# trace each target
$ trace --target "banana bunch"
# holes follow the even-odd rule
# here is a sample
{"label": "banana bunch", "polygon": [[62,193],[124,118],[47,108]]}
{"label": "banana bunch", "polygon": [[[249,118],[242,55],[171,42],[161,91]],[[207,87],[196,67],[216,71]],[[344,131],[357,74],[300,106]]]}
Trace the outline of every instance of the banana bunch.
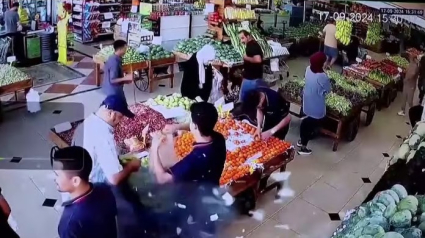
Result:
{"label": "banana bunch", "polygon": [[381,32],[381,24],[378,22],[373,22],[368,25],[368,28],[365,41],[364,40],[365,44],[366,44],[370,46],[374,45],[382,39]]}
{"label": "banana bunch", "polygon": [[194,3],[194,7],[197,9],[201,9],[205,8],[205,0],[199,0]]}
{"label": "banana bunch", "polygon": [[351,41],[351,37],[353,26],[351,21],[347,20],[337,20],[336,23],[336,33],[335,35],[337,40],[338,40],[344,45],[348,45]]}
{"label": "banana bunch", "polygon": [[282,0],[273,0],[273,3],[275,7],[280,7],[282,4]]}
{"label": "banana bunch", "polygon": [[247,20],[256,19],[255,11],[253,10],[243,9],[230,7],[226,7],[225,10],[224,14],[226,19],[233,20]]}
{"label": "banana bunch", "polygon": [[29,23],[29,18],[28,13],[25,9],[20,6],[19,6],[18,10],[19,20],[21,24],[25,25]]}

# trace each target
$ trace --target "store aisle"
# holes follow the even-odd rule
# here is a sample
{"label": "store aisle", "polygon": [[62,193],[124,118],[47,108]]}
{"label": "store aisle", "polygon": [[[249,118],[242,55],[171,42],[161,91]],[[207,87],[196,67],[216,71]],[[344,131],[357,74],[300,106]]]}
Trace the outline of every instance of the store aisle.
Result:
{"label": "store aisle", "polygon": [[[295,197],[276,203],[273,191],[259,198],[257,209],[265,215],[263,220],[258,220],[248,217],[241,217],[221,233],[222,238],[247,237],[253,238],[270,237],[301,237],[322,238],[329,237],[339,224],[346,211],[360,204],[385,170],[386,161],[401,142],[401,138],[407,134],[410,127],[406,124],[407,120],[396,115],[400,105],[398,97],[396,102],[389,108],[376,113],[373,123],[368,127],[361,126],[360,131],[355,141],[341,144],[337,152],[332,152],[332,141],[326,138],[319,138],[310,143],[314,153],[308,157],[297,156],[288,166],[288,170],[292,172],[289,182],[290,187],[295,191]],[[57,238],[57,222],[60,216],[60,198],[53,181],[53,174],[49,166],[49,152],[52,145],[48,136],[49,129],[60,122],[77,120],[86,116],[97,108],[104,97],[99,90],[94,90],[42,104],[43,111],[35,115],[29,115],[23,110],[7,113],[5,120],[0,126],[0,142],[2,146],[0,157],[0,185],[6,198],[12,207],[12,213],[18,224],[18,232],[22,238]],[[179,91],[179,86],[169,90],[168,86],[158,88],[152,94],[135,91],[129,86],[125,91],[129,103],[145,100],[158,94],[167,94]],[[303,76],[306,60],[299,59],[288,62],[291,75]],[[287,138],[291,143],[297,143],[300,120],[294,117]]]}

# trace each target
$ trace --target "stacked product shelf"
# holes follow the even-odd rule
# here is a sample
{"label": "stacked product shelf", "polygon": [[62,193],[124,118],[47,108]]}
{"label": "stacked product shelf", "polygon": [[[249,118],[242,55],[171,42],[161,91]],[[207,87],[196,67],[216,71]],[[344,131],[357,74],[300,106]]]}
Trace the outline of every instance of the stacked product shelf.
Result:
{"label": "stacked product shelf", "polygon": [[103,36],[113,36],[113,28],[121,14],[124,14],[129,12],[131,8],[131,3],[126,0],[114,0],[108,1],[102,0],[94,2],[82,0],[73,0],[73,10],[72,19],[74,31],[74,38],[78,41],[84,43],[93,41],[97,38]]}

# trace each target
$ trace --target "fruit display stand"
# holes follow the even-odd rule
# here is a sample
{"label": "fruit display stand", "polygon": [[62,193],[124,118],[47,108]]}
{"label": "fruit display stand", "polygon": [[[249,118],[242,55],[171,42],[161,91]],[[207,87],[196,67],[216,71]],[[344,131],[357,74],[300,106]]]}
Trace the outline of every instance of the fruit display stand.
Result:
{"label": "fruit display stand", "polygon": [[400,75],[393,76],[393,81],[386,84],[379,82],[368,77],[369,70],[365,69],[365,68],[358,65],[351,65],[353,66],[344,67],[343,72],[344,75],[366,81],[374,86],[378,91],[378,95],[379,97],[377,107],[379,111],[383,107],[389,107],[392,101],[394,101],[397,94],[396,87],[396,82],[400,79]]}
{"label": "fruit display stand", "polygon": [[[154,82],[160,80],[165,79],[169,79],[170,87],[171,88],[175,87],[174,86],[174,67],[173,67],[176,62],[176,58],[173,54],[173,57],[169,58],[154,60],[149,61],[148,77],[149,81],[149,93],[153,92]],[[165,67],[169,68],[170,73],[162,75],[155,75],[154,73],[154,69],[157,68],[162,68],[160,67]]]}

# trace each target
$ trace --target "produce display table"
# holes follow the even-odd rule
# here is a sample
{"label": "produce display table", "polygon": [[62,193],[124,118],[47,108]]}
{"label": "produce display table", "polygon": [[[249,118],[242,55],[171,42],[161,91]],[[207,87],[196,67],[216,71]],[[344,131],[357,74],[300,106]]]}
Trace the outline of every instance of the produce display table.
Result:
{"label": "produce display table", "polygon": [[[286,165],[294,159],[295,151],[293,148],[289,148],[287,151],[265,162],[262,169],[257,169],[251,174],[246,175],[224,186],[233,197],[244,196],[246,191],[250,191],[254,196],[248,200],[251,206],[255,206],[256,198],[261,194],[263,194],[275,188],[280,188],[281,184],[276,182],[268,185],[268,179],[272,173],[278,170],[282,172],[286,170]],[[83,122],[83,120],[79,120],[71,123],[72,129],[61,133],[56,133],[54,128],[52,128],[49,134],[50,140],[56,145],[62,149],[71,145],[74,132],[77,126]]]}
{"label": "produce display table", "polygon": [[[176,57],[174,56],[170,58],[168,58],[162,59],[149,61],[149,69],[148,73],[149,85],[149,93],[153,92],[153,83],[156,81],[164,79],[169,79],[170,87],[171,88],[173,88],[174,84],[174,64],[178,62],[176,62]],[[154,73],[154,69],[157,68],[162,68],[160,67],[165,67],[169,68],[170,72],[170,73],[162,75],[155,75]]]}
{"label": "produce display table", "polygon": [[379,96],[377,107],[379,111],[382,107],[389,107],[392,101],[393,102],[394,101],[397,95],[396,81],[398,81],[400,76],[396,76],[394,77],[394,81],[387,84],[384,84],[377,81],[371,79],[365,74],[363,74],[359,72],[355,69],[351,67],[344,67],[343,72],[343,74],[349,77],[353,77],[367,82],[374,86],[377,89],[378,93],[378,98]]}
{"label": "produce display table", "polygon": [[[24,80],[7,85],[1,86],[0,89],[0,96],[2,96],[10,93],[14,93],[15,95],[15,100],[17,100],[17,92],[23,90],[25,94],[26,95],[33,86],[33,79],[26,79],[28,80]],[[2,104],[0,101],[0,123],[3,119],[3,113]]]}
{"label": "produce display table", "polygon": [[[333,151],[337,151],[339,143],[344,137],[350,142],[355,139],[359,129],[361,112],[366,112],[366,120],[365,124],[366,126],[370,125],[373,119],[375,112],[376,106],[376,102],[373,100],[369,100],[360,105],[353,107],[351,111],[348,116],[342,116],[335,112],[327,110],[327,114],[323,124],[325,125],[330,122],[336,123],[336,126],[331,126],[331,128],[321,127],[320,132],[325,135],[329,136],[334,139],[333,146]],[[292,98],[280,89],[279,91],[283,98],[289,102],[300,107],[300,112],[292,112],[290,113],[300,118],[304,116],[302,106],[302,101]]]}
{"label": "produce display table", "polygon": [[[131,64],[123,65],[123,70],[125,73],[132,74],[133,76],[133,81],[134,79],[134,72],[146,69],[149,67],[149,62],[147,61],[143,62],[135,63]],[[94,56],[93,59],[93,60],[95,63],[95,77],[96,85],[99,86],[100,86],[101,82],[101,80],[100,76],[103,70],[102,69],[105,62],[106,61],[102,58]]]}

